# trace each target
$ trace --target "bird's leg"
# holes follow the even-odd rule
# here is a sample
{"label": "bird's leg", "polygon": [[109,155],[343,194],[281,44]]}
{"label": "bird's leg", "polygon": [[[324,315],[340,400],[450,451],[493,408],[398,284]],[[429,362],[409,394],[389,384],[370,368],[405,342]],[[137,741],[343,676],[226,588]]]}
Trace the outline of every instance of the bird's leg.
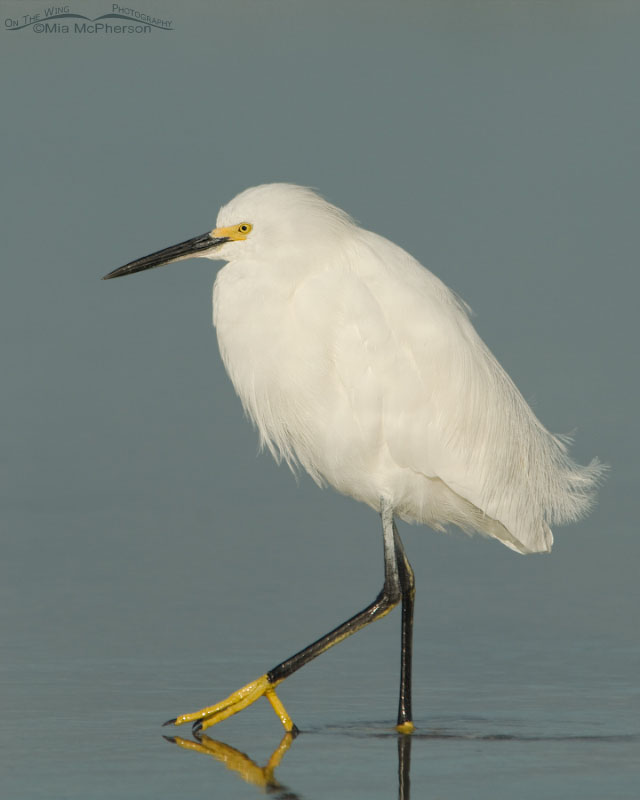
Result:
{"label": "bird's leg", "polygon": [[216,705],[204,708],[196,712],[182,715],[165,723],[179,725],[192,721],[195,732],[200,732],[239,712],[264,695],[270,702],[286,731],[295,732],[296,728],[275,692],[276,687],[289,676],[313,659],[370,623],[384,616],[403,599],[403,657],[402,668],[404,677],[401,692],[401,724],[405,728],[404,733],[413,729],[410,719],[410,682],[411,630],[413,599],[413,574],[407,560],[394,524],[392,508],[383,503],[382,508],[385,579],[383,587],[374,601],[364,609],[322,637],[278,665],[261,677],[243,687]]}
{"label": "bird's leg", "polygon": [[414,729],[411,704],[413,619],[415,588],[414,573],[404,551],[403,546],[394,522],[393,527],[402,599],[401,657],[401,670],[400,691],[397,730],[401,733],[411,733]]}

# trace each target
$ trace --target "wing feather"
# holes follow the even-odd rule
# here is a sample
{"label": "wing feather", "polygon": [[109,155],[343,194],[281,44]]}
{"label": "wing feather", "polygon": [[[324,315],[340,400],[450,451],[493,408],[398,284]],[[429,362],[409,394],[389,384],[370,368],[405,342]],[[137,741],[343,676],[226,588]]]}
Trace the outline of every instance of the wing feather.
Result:
{"label": "wing feather", "polygon": [[[572,521],[588,511],[603,468],[595,459],[586,468],[575,463],[567,453],[566,441],[548,432],[472,326],[465,305],[435,276],[395,245],[371,233],[364,243],[383,265],[374,281],[370,275],[366,283],[377,299],[395,339],[396,366],[385,389],[385,439],[396,462],[430,478],[436,478],[487,517],[484,529],[504,540],[505,544],[523,552],[549,551],[553,541],[549,524]],[[476,520],[474,527],[482,529],[482,520]]]}

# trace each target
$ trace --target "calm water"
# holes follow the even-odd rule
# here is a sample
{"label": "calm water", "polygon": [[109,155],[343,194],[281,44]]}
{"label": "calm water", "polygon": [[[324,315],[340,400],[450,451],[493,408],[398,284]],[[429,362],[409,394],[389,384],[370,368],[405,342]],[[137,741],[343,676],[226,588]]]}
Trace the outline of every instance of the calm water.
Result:
{"label": "calm water", "polygon": [[[2,222],[0,499],[0,792],[21,800],[164,798],[256,798],[268,778],[275,797],[385,799],[637,800],[640,795],[640,538],[638,534],[638,247],[640,4],[631,0],[407,0],[174,2],[154,0],[134,9],[174,21],[173,29],[132,36],[52,34],[0,29],[2,100]],[[575,457],[583,463],[596,455],[613,467],[591,517],[559,531],[551,557],[519,557],[497,543],[400,526],[417,581],[414,681],[415,736],[401,742],[393,731],[398,676],[399,613],[392,614],[290,677],[279,693],[303,734],[289,744],[265,701],[209,731],[211,739],[178,746],[163,739],[163,720],[220,700],[371,602],[383,582],[379,525],[374,514],[256,456],[256,441],[220,363],[211,324],[210,296],[215,267],[200,260],[105,284],[98,277],[131,259],[211,229],[219,206],[245,187],[276,179],[314,186],[364,224],[405,246],[471,304],[477,328],[551,431],[576,432]],[[18,18],[45,3],[4,0],[3,16]],[[83,2],[86,16],[106,14],[109,3]]]}
{"label": "calm water", "polygon": [[[305,555],[316,543],[284,538],[277,565],[284,575],[304,567],[303,581],[289,595],[273,577],[274,561],[258,572],[259,549],[250,532],[236,534],[248,549],[225,553],[224,541],[210,537],[174,539],[171,515],[156,534],[96,536],[74,529],[74,514],[61,515],[58,536],[23,530],[9,553],[9,564],[32,563],[32,572],[14,575],[11,606],[2,609],[11,647],[3,647],[0,677],[3,701],[2,750],[3,790],[9,798],[160,798],[186,795],[249,799],[267,790],[282,798],[636,798],[640,782],[640,649],[635,641],[635,620],[585,635],[584,627],[603,628],[594,610],[606,600],[585,592],[567,605],[563,585],[544,577],[554,560],[518,558],[491,543],[403,528],[408,548],[414,552],[418,586],[415,668],[416,733],[409,739],[394,734],[399,616],[396,612],[333,650],[287,680],[279,693],[303,733],[293,742],[283,741],[281,726],[264,700],[194,741],[187,729],[161,728],[163,720],[222,698],[366,602],[378,587],[377,539],[355,536],[343,544],[345,564],[335,563],[330,598],[320,597],[333,561],[319,545],[311,568]],[[542,592],[563,614],[545,616],[540,627],[529,609]],[[369,544],[360,555],[366,566],[340,591],[359,546]],[[336,512],[349,512],[349,505],[327,492],[317,497]],[[472,558],[483,576],[478,590],[469,576]],[[490,602],[493,593],[511,598],[503,612]],[[562,575],[569,555],[566,549],[555,556]],[[162,734],[180,736],[181,748],[166,741]],[[631,588],[621,570],[620,596]],[[316,491],[305,484],[298,490],[312,498]],[[277,765],[269,775],[263,769],[272,757]],[[341,547],[327,531],[330,547]],[[452,585],[466,575],[466,587]],[[376,522],[365,510],[362,520]]]}
{"label": "calm water", "polygon": [[[303,730],[267,780],[274,797],[344,798],[498,798],[636,798],[640,777],[640,733],[637,691],[631,677],[574,671],[570,665],[558,676],[558,658],[594,661],[593,654],[580,647],[570,653],[558,645],[554,659],[544,658],[536,665],[553,674],[487,676],[483,684],[452,670],[434,686],[418,689],[417,732],[411,737],[398,737],[389,726],[393,711],[393,693],[386,689],[377,664],[373,675],[352,679],[365,666],[354,647],[350,658],[333,659],[334,675],[329,667],[310,670],[281,692]],[[154,798],[186,795],[249,798],[259,795],[268,760],[283,742],[279,723],[263,702],[193,743],[188,731],[175,731],[185,739],[185,750],[163,740],[159,721],[176,710],[177,695],[189,706],[214,697],[204,677],[217,671],[188,659],[158,663],[141,657],[94,662],[76,660],[3,667],[2,684],[12,702],[4,707],[3,792],[10,798]],[[597,666],[638,660],[638,652],[610,652]],[[225,663],[232,673],[246,675],[245,664]],[[399,771],[403,778],[403,794],[400,790]]]}

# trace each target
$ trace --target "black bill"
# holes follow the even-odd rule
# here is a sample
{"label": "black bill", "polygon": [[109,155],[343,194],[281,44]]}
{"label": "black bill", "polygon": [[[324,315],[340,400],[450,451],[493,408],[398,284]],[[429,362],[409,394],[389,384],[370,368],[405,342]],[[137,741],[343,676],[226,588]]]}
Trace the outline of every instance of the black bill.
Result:
{"label": "black bill", "polygon": [[153,253],[133,261],[111,272],[103,277],[104,280],[110,279],[138,272],[163,265],[195,255],[214,248],[230,240],[226,237],[216,238],[207,233]]}

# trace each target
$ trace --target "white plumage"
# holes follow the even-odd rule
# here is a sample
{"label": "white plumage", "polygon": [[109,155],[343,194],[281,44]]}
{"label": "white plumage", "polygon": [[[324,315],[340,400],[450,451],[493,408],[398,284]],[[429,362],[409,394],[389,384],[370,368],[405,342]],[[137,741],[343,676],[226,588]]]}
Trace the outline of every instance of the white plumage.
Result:
{"label": "white plumage", "polygon": [[104,276],[109,279],[146,270],[196,255],[229,262],[219,272],[214,285],[214,319],[223,361],[248,415],[256,424],[263,445],[292,468],[303,467],[317,481],[364,502],[381,513],[385,583],[372,604],[219,703],[170,719],[166,725],[192,723],[196,735],[266,696],[290,737],[298,731],[275,691],[287,677],[336,644],[402,604],[400,690],[396,730],[403,735],[413,732],[411,676],[415,580],[393,517],[441,528],[449,523],[496,538],[519,553],[549,552],[553,539],[549,524],[574,520],[588,509],[603,467],[595,461],[583,468],[568,458],[565,443],[546,430],[472,327],[465,306],[441,281],[400,248],[384,238],[358,227],[349,216],[304,187],[273,183],[246,190],[219,211],[216,229],[131,262]]}
{"label": "white plumage", "polygon": [[496,538],[520,553],[550,551],[553,539],[549,524],[572,521],[587,511],[603,467],[594,460],[585,468],[569,459],[564,441],[547,432],[472,326],[465,306],[439,279],[398,246],[376,234],[359,228],[348,215],[306,188],[288,184],[268,184],[246,190],[221,209],[214,232],[247,222],[253,227],[245,239],[230,241],[200,255],[230,262],[218,274],[214,288],[214,319],[223,361],[246,411],[257,427],[263,444],[293,468],[299,464],[320,484],[328,484],[380,511],[383,502],[403,519],[441,528],[449,523]]}

